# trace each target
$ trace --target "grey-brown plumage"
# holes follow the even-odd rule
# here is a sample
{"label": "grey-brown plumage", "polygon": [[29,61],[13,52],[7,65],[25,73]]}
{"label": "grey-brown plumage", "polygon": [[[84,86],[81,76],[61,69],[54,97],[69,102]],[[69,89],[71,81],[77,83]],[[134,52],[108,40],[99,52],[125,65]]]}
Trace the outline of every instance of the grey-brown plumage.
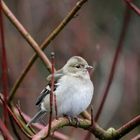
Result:
{"label": "grey-brown plumage", "polygon": [[[56,96],[57,104],[58,116],[66,115],[71,117],[75,117],[86,109],[90,103],[93,95],[93,89],[94,91],[93,85],[90,79],[89,72],[88,74],[88,69],[91,69],[92,67],[88,65],[88,63],[82,57],[78,56],[72,56],[67,62],[62,69],[58,70],[54,75],[55,82],[54,87],[54,93]],[[40,108],[40,111],[35,115],[27,125],[27,126],[32,123],[36,122],[42,115],[48,112],[50,108],[50,104],[49,102],[50,98],[51,86],[51,76],[50,74],[47,78],[47,85],[40,94],[38,98],[37,97],[36,106],[37,104]]]}

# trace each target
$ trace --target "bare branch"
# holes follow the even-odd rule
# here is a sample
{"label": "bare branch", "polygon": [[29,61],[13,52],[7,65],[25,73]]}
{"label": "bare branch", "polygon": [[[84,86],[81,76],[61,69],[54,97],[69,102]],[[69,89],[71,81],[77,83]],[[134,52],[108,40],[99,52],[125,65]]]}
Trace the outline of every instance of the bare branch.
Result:
{"label": "bare branch", "polygon": [[131,139],[132,140],[140,140],[140,134],[138,134],[138,135]]}
{"label": "bare branch", "polygon": [[0,1],[0,53],[1,51],[0,55],[2,57],[0,58],[2,61],[1,67],[2,69],[2,79],[0,80],[4,81],[2,83],[2,88],[4,96],[4,103],[3,107],[4,113],[4,119],[6,126],[8,121],[7,119],[8,117],[6,106],[7,99],[8,93],[8,76],[7,72],[8,73],[7,58],[5,46],[4,29],[3,21],[2,8],[2,4],[1,0]]}
{"label": "bare branch", "polygon": [[53,107],[54,101],[54,56],[55,58],[54,53],[53,51],[51,54],[52,71],[51,82],[51,87],[50,100],[50,107],[49,120],[49,124],[48,135],[50,135],[52,120]]}
{"label": "bare branch", "polygon": [[5,138],[9,140],[14,140],[14,139],[7,128],[6,127],[4,123],[3,123],[1,119],[0,120],[0,129]]}
{"label": "bare branch", "polygon": [[[73,8],[66,16],[62,21],[50,34],[46,39],[41,45],[41,49],[45,49],[45,47],[47,47],[51,42],[63,29],[71,20],[82,6],[83,6],[84,3],[88,1],[86,0],[79,0]],[[17,25],[15,21],[17,21],[12,13],[5,4],[3,1],[2,7],[5,14],[14,25],[17,29],[21,31],[21,33],[25,38],[26,36],[26,39],[30,45],[33,45],[38,46],[37,44],[29,34],[24,28],[22,28],[23,26],[17,26],[20,25],[20,23]],[[38,57],[39,56],[35,53],[31,58],[29,61],[29,62],[25,68],[25,70],[24,68],[21,74],[15,83],[11,91],[11,93],[9,99],[10,100],[12,100],[19,86],[30,69],[34,63],[35,61]],[[49,71],[51,71],[51,64],[49,60],[48,61],[48,65],[46,65]],[[23,31],[24,31],[24,35],[23,35]],[[20,28],[22,29],[19,29]]]}
{"label": "bare branch", "polygon": [[126,4],[130,7],[131,10],[135,12],[139,17],[140,15],[140,9],[129,0],[125,0]]}
{"label": "bare branch", "polygon": [[91,115],[87,112],[89,111],[85,111],[81,113],[81,116],[86,119],[91,120]]}
{"label": "bare branch", "polygon": [[[49,69],[51,69],[51,64],[49,60],[42,50],[41,50],[39,46],[31,36],[26,30],[23,26],[17,19],[14,15],[6,5],[3,0],[2,2],[2,7],[5,14],[17,29],[26,40],[31,46],[35,51],[36,53],[36,55],[38,55],[47,67]],[[11,101],[13,99],[14,95],[14,94],[19,86],[19,84],[20,80],[17,80],[11,91],[11,96],[10,94],[9,101]],[[26,75],[24,74],[22,74],[21,77],[21,79]]]}
{"label": "bare branch", "polygon": [[[121,138],[132,130],[139,125],[140,125],[140,115],[136,117],[127,123],[117,130],[113,129],[115,128],[110,128],[106,130],[106,131],[102,128],[96,123],[91,127],[91,121],[84,119],[80,119],[79,117],[78,121],[79,119],[79,124],[77,125],[75,121],[69,122],[68,119],[64,118],[59,118],[58,120],[54,120],[52,123],[52,127],[51,132],[52,133],[62,127],[66,126],[70,126],[77,127],[87,130],[93,134],[98,138],[102,140],[112,140],[119,139]],[[33,140],[40,140],[46,138],[48,135],[48,126],[45,127],[35,135],[33,136]]]}
{"label": "bare branch", "polygon": [[113,60],[112,65],[110,72],[109,78],[108,79],[107,84],[105,88],[105,90],[103,94],[103,95],[99,108],[95,117],[95,121],[98,121],[99,117],[101,113],[105,102],[109,92],[109,90],[113,80],[115,71],[119,58],[121,51],[123,47],[124,42],[126,34],[128,30],[130,18],[131,15],[128,7],[127,6],[125,11],[123,23],[121,31],[120,36],[117,47]]}
{"label": "bare branch", "polygon": [[[17,110],[19,109],[17,108],[13,106],[12,106],[14,114],[17,116],[15,117],[19,117],[18,118],[22,116],[25,120],[26,122],[27,120],[27,122],[31,120],[31,118],[23,112],[21,110]],[[70,138],[64,134],[63,134],[59,132],[56,131],[53,133],[53,137],[58,138],[62,140],[67,140]],[[39,130],[43,129],[45,126],[39,123],[34,124],[32,125]],[[2,96],[1,93],[0,95]]]}
{"label": "bare branch", "polygon": [[136,127],[140,125],[140,115],[139,115],[127,123],[117,130],[118,136],[116,136],[116,138],[120,138],[125,135],[131,131]]}
{"label": "bare branch", "polygon": [[[79,124],[77,125],[75,121],[73,121],[70,123],[68,119],[64,118],[59,118],[58,120],[54,120],[52,123],[52,127],[51,132],[52,133],[56,130],[62,127],[67,126],[72,126],[82,128],[86,130],[89,130],[91,125],[91,122],[89,120],[77,119],[79,120]],[[45,127],[35,135],[34,134],[33,140],[39,140],[45,138],[46,138],[46,137],[48,134],[48,126]],[[102,137],[102,135],[105,135],[105,131],[96,124],[95,127],[95,129],[94,134],[99,137]]]}

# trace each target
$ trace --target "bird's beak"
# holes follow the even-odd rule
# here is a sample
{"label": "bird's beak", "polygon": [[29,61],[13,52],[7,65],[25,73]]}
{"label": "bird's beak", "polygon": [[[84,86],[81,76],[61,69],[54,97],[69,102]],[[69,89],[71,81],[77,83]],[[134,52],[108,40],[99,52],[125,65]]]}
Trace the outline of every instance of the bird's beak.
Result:
{"label": "bird's beak", "polygon": [[93,67],[89,65],[87,65],[86,68],[90,75],[92,73]]}
{"label": "bird's beak", "polygon": [[93,67],[89,65],[87,66],[86,67],[87,70],[92,70],[93,68]]}

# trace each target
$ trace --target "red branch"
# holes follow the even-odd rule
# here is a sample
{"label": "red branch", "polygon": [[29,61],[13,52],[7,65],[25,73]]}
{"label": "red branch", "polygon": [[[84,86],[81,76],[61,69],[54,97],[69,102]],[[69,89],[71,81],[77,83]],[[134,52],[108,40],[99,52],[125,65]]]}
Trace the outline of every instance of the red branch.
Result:
{"label": "red branch", "polygon": [[105,90],[102,98],[101,103],[98,110],[96,115],[95,117],[95,121],[98,121],[99,117],[101,113],[105,102],[108,94],[109,92],[109,90],[113,80],[115,71],[119,57],[119,55],[121,52],[124,42],[125,37],[127,32],[130,19],[130,13],[129,8],[126,7],[124,18],[122,27],[119,40],[118,43],[116,51],[114,56],[112,65],[110,73],[107,84],[105,88]]}
{"label": "red branch", "polygon": [[138,134],[138,135],[131,139],[132,140],[140,140],[140,134]]}
{"label": "red branch", "polygon": [[4,123],[3,123],[1,119],[0,120],[0,129],[2,133],[7,140],[14,140],[9,131],[6,127]]}
{"label": "red branch", "polygon": [[51,129],[52,118],[53,106],[53,102],[54,94],[53,96],[54,86],[54,69],[55,71],[54,66],[54,54],[52,51],[51,55],[51,59],[52,63],[51,61],[52,65],[52,70],[51,83],[51,87],[50,100],[50,112],[49,121],[48,134],[49,136]]}
{"label": "red branch", "polygon": [[[20,122],[17,117],[14,113],[12,109],[11,111],[12,105],[11,108],[6,104],[5,103],[6,107],[6,108],[9,114],[9,118],[10,117],[12,116],[14,120],[14,121],[22,131],[28,138],[30,138],[32,137],[28,134],[26,132],[23,127],[23,126]],[[4,101],[2,97],[3,96],[0,96],[0,100],[3,104],[4,102]]]}
{"label": "red branch", "polygon": [[[65,140],[69,140],[69,137],[66,135],[56,131],[53,133],[53,137],[58,139]],[[34,123],[36,124],[32,124],[33,126],[39,130],[43,129],[45,126],[39,123]],[[29,116],[20,110],[22,112],[20,112],[25,120],[26,120],[26,122],[30,121],[31,119]],[[14,110],[15,114],[19,115],[20,118],[21,115],[19,113],[19,112],[18,108],[14,107]]]}
{"label": "red branch", "polygon": [[56,119],[58,119],[57,108],[57,102],[56,95],[54,93],[54,98],[55,110]]}
{"label": "red branch", "polygon": [[2,88],[3,92],[2,90],[4,97],[4,120],[6,125],[7,123],[7,111],[6,106],[8,91],[8,84],[7,69],[7,63],[6,52],[5,48],[4,35],[4,28],[3,24],[2,9],[2,4],[1,0],[0,1],[0,44],[2,55],[1,53],[2,67]]}
{"label": "red branch", "polygon": [[125,135],[136,127],[140,125],[140,115],[139,115],[127,123],[117,130],[118,135],[119,133],[118,137],[123,136]]}
{"label": "red branch", "polygon": [[128,5],[130,9],[134,11],[136,14],[140,16],[140,9],[129,0],[125,0],[126,4]]}

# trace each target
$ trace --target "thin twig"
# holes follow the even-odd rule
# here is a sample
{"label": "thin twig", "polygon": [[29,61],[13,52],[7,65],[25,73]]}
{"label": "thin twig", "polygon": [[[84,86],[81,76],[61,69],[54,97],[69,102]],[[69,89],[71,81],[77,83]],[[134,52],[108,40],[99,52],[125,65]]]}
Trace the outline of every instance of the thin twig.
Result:
{"label": "thin twig", "polygon": [[86,110],[80,114],[82,117],[86,119],[91,120],[91,117],[90,112],[89,114],[87,110]]}
{"label": "thin twig", "polygon": [[48,69],[48,65],[51,66],[50,62],[46,55],[45,54],[41,49],[37,43],[32,37],[29,33],[18,20],[6,5],[3,0],[2,1],[2,7],[5,14],[13,24],[20,33],[24,38],[30,45],[42,61],[44,62],[45,66],[47,66]]}
{"label": "thin twig", "polygon": [[[52,123],[52,128],[50,133],[52,134],[52,133],[60,128],[65,126],[69,126],[78,127],[89,131],[93,134],[98,138],[102,140],[114,140],[122,138],[125,135],[131,131],[135,128],[140,125],[140,114],[133,119],[131,120],[127,123],[118,129],[116,131],[114,128],[110,128],[106,130],[105,130],[102,128],[95,122],[93,126],[95,127],[90,127],[91,125],[91,121],[85,119],[81,119],[79,117],[79,121],[78,125],[75,121],[69,122],[68,119],[64,118],[59,118],[58,120],[54,120]],[[41,140],[42,138],[46,138],[46,137],[48,134],[48,126],[44,127],[42,127],[40,131],[32,137],[33,139],[34,140]],[[11,110],[8,106],[8,108],[9,112],[12,116],[16,123],[17,124],[22,128],[21,123],[20,125],[15,115]],[[26,135],[29,137],[29,135],[23,130],[22,130],[25,134]],[[1,96],[0,97],[0,98],[3,103],[3,100]],[[13,107],[14,109],[16,108],[14,107]],[[13,110],[14,112],[16,111],[14,110]]]}
{"label": "thin twig", "polygon": [[21,137],[16,127],[16,125],[14,119],[11,117],[9,117],[10,122],[11,126],[13,132],[15,137],[16,137],[17,140],[21,140]]}
{"label": "thin twig", "polygon": [[[30,130],[31,129],[26,128],[26,131],[24,128],[22,122],[21,124],[22,121],[18,119],[20,118],[15,115],[13,110],[10,109],[13,108],[13,106],[11,103],[11,108],[6,104],[6,108],[7,108],[9,115],[10,113],[9,117],[13,117],[13,118],[15,122],[22,131],[27,137],[31,138],[32,133],[33,134]],[[3,104],[4,102],[3,97],[0,93],[0,100]]]}
{"label": "thin twig", "polygon": [[[99,126],[95,121],[94,125],[95,126],[91,128],[90,125],[91,127],[91,121],[83,119],[77,119],[79,120],[79,124],[77,125],[74,120],[73,122],[72,120],[71,124],[68,120],[69,119],[63,118],[59,118],[59,120],[54,120],[52,123],[51,135],[54,131],[55,131],[62,127],[67,126],[69,126],[78,127],[89,131],[97,137],[98,139],[103,140],[116,140],[121,138],[125,135],[131,131],[139,125],[140,125],[140,115],[136,117],[121,127],[117,130],[113,129],[115,128],[110,128],[106,130],[105,130]],[[48,135],[48,126],[45,127],[35,135],[33,136],[33,140],[40,140],[46,138]]]}
{"label": "thin twig", "polygon": [[[52,41],[63,29],[73,18],[77,12],[78,12],[87,0],[79,0],[76,4],[72,9],[66,16],[62,21],[50,34],[46,39],[41,45],[41,49],[43,49],[44,50]],[[36,54],[34,54],[29,61],[29,62],[25,68],[22,72],[18,79],[16,81],[10,93],[9,100],[11,101],[13,98],[19,86],[32,66],[37,58],[38,58],[38,55]],[[2,7],[5,14],[10,20],[14,25],[17,29],[19,27],[15,24],[14,23],[13,19],[11,15],[12,13],[4,3],[3,1]],[[51,71],[51,64],[49,60],[48,59],[48,64],[47,66],[49,71]],[[32,45],[31,43],[30,41],[30,45]],[[28,39],[28,38],[29,37],[25,38]],[[28,34],[29,36],[29,33]],[[28,41],[29,43],[29,40]]]}
{"label": "thin twig", "polygon": [[131,140],[140,140],[140,134],[138,134],[138,135],[132,138]]}
{"label": "thin twig", "polygon": [[55,93],[54,95],[54,100],[55,112],[55,116],[57,120],[58,118],[58,114],[57,111],[58,113],[57,106],[57,99]]}
{"label": "thin twig", "polygon": [[6,51],[5,47],[4,34],[4,28],[3,21],[2,8],[2,4],[1,0],[0,1],[0,43],[1,53],[0,57],[1,55],[2,65],[2,90],[4,91],[2,91],[4,95],[4,102],[3,106],[4,114],[4,121],[7,126],[9,125],[7,125],[8,119],[7,121],[8,117],[6,106],[8,93],[8,81],[7,70],[8,72],[7,62]]}
{"label": "thin twig", "polygon": [[[91,106],[91,126],[94,127],[95,123],[94,117],[93,114],[93,106]],[[91,136],[91,134],[89,130],[84,139],[85,140],[89,140]]]}
{"label": "thin twig", "polygon": [[[64,140],[68,140],[70,138],[68,136],[59,132],[55,131],[53,134],[53,137]],[[43,129],[45,126],[41,124],[37,123],[33,124],[33,126],[39,130]],[[21,112],[22,115],[27,122],[30,121],[31,118],[23,112]],[[16,115],[16,116],[20,117],[19,114],[19,110],[18,112],[17,108],[13,107],[14,112]]]}
{"label": "thin twig", "polygon": [[0,118],[0,129],[2,133],[3,136],[4,134],[5,139],[10,140],[14,140],[14,139],[5,125]]}
{"label": "thin twig", "polygon": [[139,17],[140,15],[140,9],[129,0],[125,0],[126,4],[128,5],[130,9],[134,11]]}
{"label": "thin twig", "polygon": [[[82,128],[86,130],[88,130],[89,126],[90,128],[91,122],[88,120],[84,120],[79,118],[78,120],[79,122],[77,125],[75,121],[73,121],[70,123],[68,119],[64,118],[59,118],[58,120],[54,120],[52,123],[52,127],[51,132],[52,133],[56,130],[62,127],[67,126],[72,126]],[[34,134],[33,140],[40,140],[46,138],[48,134],[48,126],[45,127],[39,132],[35,135]],[[98,137],[102,136],[98,134],[101,133],[104,135],[105,133],[105,131],[97,125],[95,126],[96,128],[96,130],[94,131],[96,135],[100,136]]]}
{"label": "thin twig", "polygon": [[113,60],[109,76],[106,87],[105,86],[105,90],[103,94],[103,95],[99,108],[95,117],[95,121],[98,121],[99,117],[101,113],[105,102],[109,92],[109,90],[111,86],[114,76],[115,71],[119,58],[121,51],[123,47],[125,37],[128,30],[129,25],[130,17],[131,16],[130,11],[128,7],[127,6],[125,11],[123,23],[121,31],[120,36],[117,47]]}
{"label": "thin twig", "polygon": [[94,125],[95,121],[94,120],[93,111],[93,107],[91,105],[91,126]]}
{"label": "thin twig", "polygon": [[121,127],[117,130],[118,135],[115,137],[119,139],[120,138],[125,135],[131,131],[136,127],[140,125],[140,115],[139,115],[133,119]]}
{"label": "thin twig", "polygon": [[52,71],[51,75],[52,73],[51,80],[51,87],[50,100],[50,112],[49,116],[50,114],[49,119],[49,124],[48,135],[50,135],[51,128],[52,118],[53,107],[54,99],[54,92],[53,94],[54,90],[54,52],[52,52],[51,55]]}
{"label": "thin twig", "polygon": [[[23,115],[20,107],[19,104],[15,106],[15,110],[16,108],[19,114],[18,118],[19,117],[20,117],[25,125],[26,123],[27,125],[27,122]],[[33,133],[35,134],[36,133],[35,130],[34,130],[29,126],[28,126]]]}
{"label": "thin twig", "polygon": [[[17,19],[14,15],[6,5],[3,0],[2,3],[2,7],[5,14],[17,29],[26,40],[29,43],[36,53],[36,55],[38,55],[44,63],[47,68],[50,69],[51,69],[51,64],[49,60],[45,54],[44,53],[39,46],[31,36],[23,26]],[[17,80],[11,91],[10,98],[9,96],[9,100],[10,102],[13,98],[14,94],[19,86],[19,82],[18,84]],[[21,76],[21,81],[22,79],[25,75],[26,74],[24,74],[22,75]],[[26,69],[27,71],[29,70],[27,69]],[[27,73],[26,70],[25,72]]]}

